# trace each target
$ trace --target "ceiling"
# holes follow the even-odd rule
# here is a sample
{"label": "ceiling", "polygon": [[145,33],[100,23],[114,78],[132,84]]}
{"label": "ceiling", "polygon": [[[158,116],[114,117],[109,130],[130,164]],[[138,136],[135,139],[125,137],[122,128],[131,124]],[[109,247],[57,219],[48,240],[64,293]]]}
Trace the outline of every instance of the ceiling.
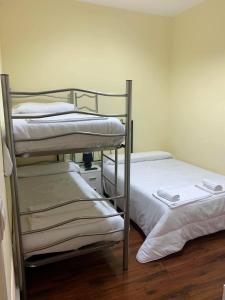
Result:
{"label": "ceiling", "polygon": [[201,3],[206,0],[78,0],[81,2],[85,2],[94,4],[118,8],[142,12],[164,16],[174,16],[192,7]]}

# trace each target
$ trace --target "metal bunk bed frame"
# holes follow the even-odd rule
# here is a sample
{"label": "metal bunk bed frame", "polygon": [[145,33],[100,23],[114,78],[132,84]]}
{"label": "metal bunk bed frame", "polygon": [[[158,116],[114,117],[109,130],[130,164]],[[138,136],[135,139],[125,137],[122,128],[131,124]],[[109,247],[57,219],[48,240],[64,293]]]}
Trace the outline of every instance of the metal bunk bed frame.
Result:
{"label": "metal bunk bed frame", "polygon": [[[23,248],[22,237],[24,235],[33,233],[35,231],[26,232],[22,232],[20,220],[21,216],[31,213],[36,213],[54,209],[58,207],[67,205],[71,203],[82,201],[104,201],[122,199],[124,200],[124,212],[105,216],[110,217],[119,215],[124,217],[124,221],[123,256],[123,269],[128,270],[129,242],[129,228],[130,222],[129,211],[130,189],[130,165],[131,141],[131,133],[132,129],[131,120],[132,88],[132,80],[126,80],[126,92],[122,94],[112,94],[93,91],[73,88],[36,92],[15,92],[10,90],[9,77],[7,74],[1,74],[2,93],[4,109],[6,143],[9,149],[13,164],[13,171],[10,178],[11,184],[12,207],[13,221],[13,232],[12,237],[13,243],[14,263],[17,282],[23,299],[26,299],[25,267],[34,267],[43,265],[85,254],[113,246],[119,242],[109,242],[99,243],[88,246],[83,249],[79,249],[43,258],[33,263],[25,260]],[[84,199],[76,199],[59,204],[45,209],[28,212],[20,212],[19,207],[18,182],[15,144],[13,132],[13,119],[25,118],[24,117],[12,116],[12,97],[19,96],[36,96],[54,94],[62,92],[70,92],[70,101],[75,104],[79,98],[76,93],[82,93],[90,95],[95,99],[96,107],[96,111],[88,112],[78,112],[84,114],[106,117],[116,117],[125,119],[125,143],[123,146],[125,155],[124,184],[124,195],[118,195],[117,190],[117,167],[118,149],[122,146],[114,147],[111,146],[80,149],[73,149],[57,151],[42,151],[35,153],[31,153],[30,156],[37,156],[59,154],[78,153],[88,151],[101,151],[101,179],[103,184],[103,178],[107,180],[103,173],[103,158],[108,156],[104,154],[104,151],[115,150],[115,160],[111,158],[115,163],[115,181],[110,183],[115,186],[115,196],[110,198]],[[106,115],[98,113],[98,96],[109,97],[120,97],[126,99],[126,112],[122,114]],[[112,134],[100,134],[88,132],[75,132],[72,134],[81,134],[105,137],[109,136],[113,137],[122,135]],[[78,235],[59,241],[45,247],[50,248],[55,245],[66,242],[66,241],[84,236],[89,236],[88,235]],[[61,113],[40,115],[37,117],[42,118],[53,116],[61,115]],[[91,234],[89,235],[101,235],[110,234],[119,231]],[[83,218],[74,218],[63,223],[64,224],[76,221]],[[51,227],[38,230],[39,232],[51,229]],[[26,116],[26,118],[37,118],[36,116]],[[62,114],[76,113],[76,111],[68,112]],[[57,227],[62,225],[62,223],[53,226]]]}

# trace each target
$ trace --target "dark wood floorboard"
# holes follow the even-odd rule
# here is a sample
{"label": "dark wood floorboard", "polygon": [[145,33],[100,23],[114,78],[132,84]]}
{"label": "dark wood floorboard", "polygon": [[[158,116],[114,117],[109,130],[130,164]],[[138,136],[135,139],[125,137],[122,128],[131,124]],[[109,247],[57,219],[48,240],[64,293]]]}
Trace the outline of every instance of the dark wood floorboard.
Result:
{"label": "dark wood floorboard", "polygon": [[131,231],[129,272],[122,272],[122,258],[121,245],[114,249],[87,255],[36,269],[32,269],[27,272],[28,292],[28,300],[93,300],[142,300],[146,299],[155,300],[221,300],[222,296],[222,288],[225,283],[225,231],[197,239],[188,243],[181,252],[155,262],[144,264],[138,263],[135,258],[138,249],[143,241],[143,236],[132,227]]}

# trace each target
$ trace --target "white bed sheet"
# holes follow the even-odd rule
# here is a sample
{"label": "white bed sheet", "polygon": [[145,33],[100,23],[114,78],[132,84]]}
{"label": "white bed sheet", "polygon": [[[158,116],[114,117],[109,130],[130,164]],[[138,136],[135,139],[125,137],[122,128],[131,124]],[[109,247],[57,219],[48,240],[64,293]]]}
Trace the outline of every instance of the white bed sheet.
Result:
{"label": "white bed sheet", "polygon": [[[105,137],[76,134],[70,134],[78,131],[95,133],[106,134],[124,134],[124,127],[117,118],[101,118],[93,116],[88,116],[80,114],[71,114],[67,115],[59,116],[53,118],[49,118],[45,123],[42,119],[39,123],[36,118],[32,120],[26,119],[26,115],[22,115],[25,119],[13,119],[13,128],[16,152],[17,155],[42,151],[55,151],[65,149],[87,148],[92,147],[117,146],[121,144],[124,138],[120,136],[118,137]],[[32,141],[29,139],[40,139],[45,137],[46,139],[39,141]],[[70,135],[58,137],[54,136],[68,134]]]}
{"label": "white bed sheet", "polygon": [[[151,195],[158,189],[167,186],[195,185],[201,182],[203,178],[208,178],[217,182],[225,183],[225,177],[175,159],[166,159],[131,163],[131,202],[130,204],[131,218],[142,230],[147,237],[137,253],[137,260],[142,263],[156,260],[181,250],[187,241],[198,237],[216,232],[225,229],[225,194],[213,195],[209,198],[172,209],[162,202]],[[119,163],[118,170],[118,191],[123,192],[123,173],[124,165]],[[112,179],[114,178],[114,166],[110,165],[105,165],[105,175]],[[105,188],[108,194],[112,194],[113,190],[109,183],[105,181]],[[122,205],[118,202],[118,206]]]}
{"label": "white bed sheet", "polygon": [[[46,176],[46,165],[43,175],[19,178],[19,184],[20,206],[21,211],[26,211],[43,206],[44,207],[58,203],[78,198],[96,198],[100,197],[81,177],[78,173],[74,172],[56,174],[54,173]],[[78,234],[106,233],[110,231],[123,230],[123,219],[119,216],[115,216],[107,219],[89,220],[82,220],[68,224],[43,232],[23,236],[23,244],[24,252],[30,251],[24,257],[28,257],[33,255],[72,250],[94,243],[101,241],[119,241],[123,239],[123,231],[111,234],[96,236],[82,237],[71,240],[53,247],[37,251],[32,251],[37,247],[42,247],[65,238]],[[43,213],[41,218],[36,217],[32,223],[32,216],[22,216],[22,231],[37,229],[40,224],[41,228],[43,218],[43,224],[50,225],[52,220],[56,220],[58,215],[58,221],[71,219],[71,217],[94,216],[102,216],[117,213],[108,203],[95,201],[88,207],[85,201],[83,209],[81,203],[68,206],[48,212]],[[38,172],[40,175],[40,165]],[[24,176],[24,167],[23,168],[23,176]],[[33,170],[31,175],[34,175]],[[51,169],[55,172],[54,168]],[[46,214],[45,219],[43,217]]]}

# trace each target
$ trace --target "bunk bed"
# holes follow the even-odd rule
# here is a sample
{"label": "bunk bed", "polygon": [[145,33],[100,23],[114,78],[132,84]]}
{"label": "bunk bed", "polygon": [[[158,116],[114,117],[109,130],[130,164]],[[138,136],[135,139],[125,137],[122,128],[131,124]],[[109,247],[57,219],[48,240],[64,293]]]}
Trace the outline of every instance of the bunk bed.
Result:
{"label": "bunk bed", "polygon": [[[74,88],[35,92],[15,92],[10,90],[8,75],[2,74],[1,79],[6,131],[6,142],[12,159],[13,169],[11,180],[11,187],[13,214],[13,245],[15,264],[19,287],[23,298],[26,298],[25,267],[35,267],[110,247],[123,240],[123,267],[126,271],[128,267],[129,221],[129,202],[130,192],[129,187],[130,173],[131,131],[131,115],[132,81],[128,80],[126,84],[126,92],[121,94],[111,94]],[[17,157],[26,157],[49,155],[70,154],[99,151],[101,155],[101,182],[104,178],[104,157],[108,151],[114,152],[115,160],[115,174],[117,174],[117,158],[119,149],[124,151],[126,161],[124,172],[124,188],[122,193],[117,193],[108,199],[95,192],[79,175],[74,162],[56,162],[44,165],[17,167]],[[30,97],[45,96],[59,99],[62,92],[75,108],[52,111],[34,110],[29,108],[19,107],[13,108],[12,100],[16,98],[26,102]],[[99,114],[98,109],[98,103],[99,97],[125,99],[125,111],[121,114]],[[84,95],[95,100],[95,108],[88,111],[77,110],[77,103]],[[122,212],[117,212],[110,203],[119,199],[124,203]],[[117,183],[116,175],[111,182]],[[118,118],[122,119],[125,125],[122,125]]]}

